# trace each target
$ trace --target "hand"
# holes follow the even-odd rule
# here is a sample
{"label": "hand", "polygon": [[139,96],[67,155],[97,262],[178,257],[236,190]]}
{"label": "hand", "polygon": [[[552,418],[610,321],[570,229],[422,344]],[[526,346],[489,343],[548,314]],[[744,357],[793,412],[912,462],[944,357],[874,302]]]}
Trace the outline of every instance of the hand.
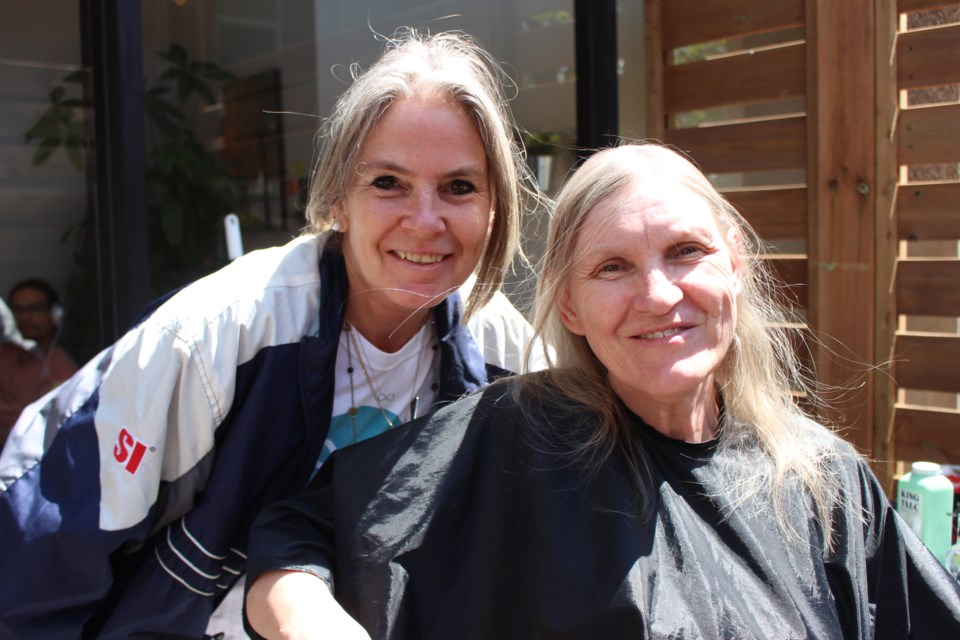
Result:
{"label": "hand", "polygon": [[319,578],[309,573],[294,571],[272,571],[259,576],[249,589],[246,600],[246,613],[251,626],[262,636],[270,640],[319,640],[324,639],[347,640],[371,640],[362,626],[350,617],[336,601],[326,584]]}

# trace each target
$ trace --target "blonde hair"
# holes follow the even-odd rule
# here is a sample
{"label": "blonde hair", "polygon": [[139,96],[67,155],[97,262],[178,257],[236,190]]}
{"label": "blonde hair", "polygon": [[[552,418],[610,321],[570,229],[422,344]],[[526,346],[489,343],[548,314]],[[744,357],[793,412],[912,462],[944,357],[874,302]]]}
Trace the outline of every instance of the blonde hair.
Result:
{"label": "blonde hair", "polygon": [[579,250],[578,243],[591,212],[599,203],[651,179],[670,188],[689,191],[705,200],[714,212],[723,238],[736,238],[729,248],[739,260],[741,281],[733,343],[715,375],[724,406],[724,423],[719,435],[721,451],[760,454],[760,466],[733,465],[725,471],[735,509],[771,487],[774,512],[780,525],[796,538],[787,518],[788,486],[795,478],[810,493],[825,531],[830,532],[831,510],[839,488],[829,469],[837,439],[809,418],[794,400],[795,394],[814,395],[793,347],[780,285],[760,258],[762,243],[748,223],[692,163],[675,151],[656,144],[630,144],[598,152],[585,162],[561,189],[551,227],[538,290],[534,329],[553,350],[550,370],[542,377],[526,379],[523,391],[591,415],[597,426],[588,440],[577,444],[577,455],[586,457],[591,465],[600,465],[619,446],[638,477],[647,473],[642,456],[635,453],[627,411],[607,382],[606,369],[590,348],[585,338],[568,330],[561,319],[557,303],[565,289]]}
{"label": "blonde hair", "polygon": [[486,152],[495,212],[490,236],[476,270],[477,278],[466,305],[466,316],[484,305],[500,288],[518,248],[520,220],[527,196],[540,201],[538,186],[527,166],[514,119],[508,106],[505,91],[510,81],[498,63],[468,35],[457,32],[422,34],[413,29],[403,29],[387,42],[386,51],[365,73],[355,64],[350,68],[355,81],[341,96],[318,134],[320,148],[313,177],[307,211],[312,233],[328,232],[332,224],[332,210],[345,196],[363,144],[377,122],[397,99],[425,96],[447,98],[462,109],[476,125]]}

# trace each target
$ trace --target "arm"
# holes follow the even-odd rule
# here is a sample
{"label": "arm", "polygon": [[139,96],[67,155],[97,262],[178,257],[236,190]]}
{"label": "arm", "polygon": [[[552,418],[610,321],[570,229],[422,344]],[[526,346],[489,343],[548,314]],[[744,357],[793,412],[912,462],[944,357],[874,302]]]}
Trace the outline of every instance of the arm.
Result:
{"label": "arm", "polygon": [[334,517],[337,493],[334,487],[335,470],[338,460],[345,452],[339,452],[322,466],[306,491],[268,507],[259,515],[251,530],[247,567],[247,590],[244,615],[249,628],[269,639],[318,638],[344,638],[354,640],[369,640],[367,633],[334,598],[334,573],[337,562]]}
{"label": "arm", "polygon": [[348,640],[369,640],[369,636],[364,629],[345,612],[336,601],[326,584],[318,577],[312,574],[298,571],[270,571],[259,576],[249,589],[246,598],[246,615],[251,627],[264,638],[273,639],[306,640],[312,638],[334,638]]}

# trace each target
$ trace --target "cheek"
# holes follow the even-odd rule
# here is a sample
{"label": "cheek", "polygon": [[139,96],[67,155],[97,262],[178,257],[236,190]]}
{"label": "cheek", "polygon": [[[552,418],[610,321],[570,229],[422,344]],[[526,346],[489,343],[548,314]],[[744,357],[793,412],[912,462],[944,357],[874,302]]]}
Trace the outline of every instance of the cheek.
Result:
{"label": "cheek", "polygon": [[463,219],[458,228],[457,234],[464,245],[468,247],[473,247],[473,251],[482,251],[482,249],[490,239],[493,229],[494,221],[494,216],[493,212],[477,213]]}

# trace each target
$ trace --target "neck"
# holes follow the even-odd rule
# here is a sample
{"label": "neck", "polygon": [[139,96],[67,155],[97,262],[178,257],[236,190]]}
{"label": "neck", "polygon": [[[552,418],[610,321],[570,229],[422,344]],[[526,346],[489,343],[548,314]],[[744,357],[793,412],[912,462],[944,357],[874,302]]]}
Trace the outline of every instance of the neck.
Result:
{"label": "neck", "polygon": [[694,443],[706,442],[715,439],[718,433],[720,412],[718,401],[718,394],[711,381],[695,394],[678,402],[652,402],[649,406],[640,407],[628,406],[648,424],[661,433],[673,439]]}
{"label": "neck", "polygon": [[44,355],[48,354],[51,348],[52,344],[52,338],[46,338],[42,339],[37,339],[33,341],[36,343],[36,348]]}
{"label": "neck", "polygon": [[430,316],[430,310],[424,310],[398,319],[392,322],[384,322],[379,318],[371,318],[364,314],[351,313],[350,305],[348,304],[345,316],[348,323],[372,344],[382,351],[389,353],[395,353],[411,340],[428,321]]}

